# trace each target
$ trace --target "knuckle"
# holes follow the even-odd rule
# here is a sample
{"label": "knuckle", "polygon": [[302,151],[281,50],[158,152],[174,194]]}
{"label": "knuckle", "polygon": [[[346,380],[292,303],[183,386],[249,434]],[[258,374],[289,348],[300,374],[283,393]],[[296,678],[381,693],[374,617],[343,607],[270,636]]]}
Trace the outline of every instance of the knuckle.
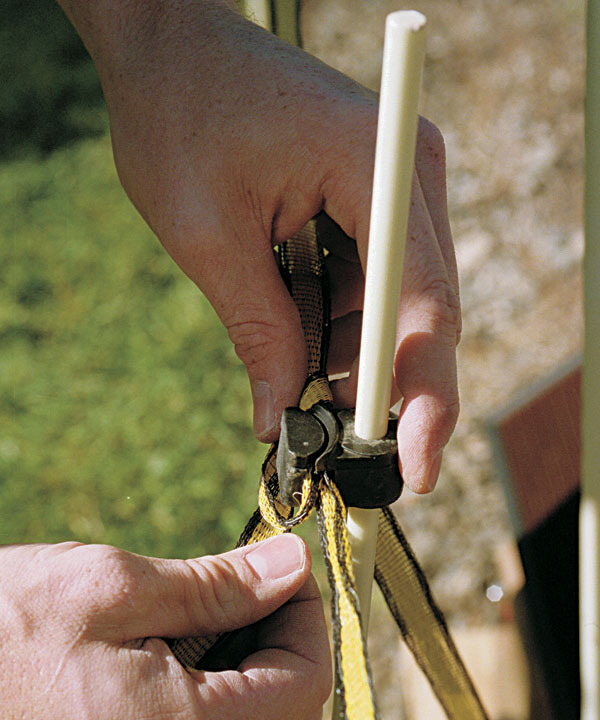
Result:
{"label": "knuckle", "polygon": [[443,135],[439,128],[435,124],[424,117],[419,117],[418,140],[422,150],[424,150],[430,158],[444,164],[445,162],[445,143]]}
{"label": "knuckle", "polygon": [[448,382],[429,389],[430,397],[425,399],[425,404],[420,407],[421,415],[416,420],[415,424],[422,438],[428,438],[425,442],[432,450],[437,451],[446,444],[459,416],[460,408],[460,401],[456,384]]}
{"label": "knuckle", "polygon": [[79,565],[76,579],[72,589],[83,605],[88,607],[91,612],[108,611],[133,605],[135,601],[136,591],[139,586],[139,576],[132,561],[133,556],[123,550],[107,545],[91,545],[85,547],[85,555]]}
{"label": "knuckle", "polygon": [[434,331],[444,333],[456,338],[458,335],[461,324],[461,310],[460,299],[458,293],[449,281],[445,279],[440,279],[430,283],[426,288],[424,293],[430,300],[431,304],[430,313],[432,320]]}
{"label": "knuckle", "polygon": [[460,400],[457,385],[452,379],[438,384],[434,391],[434,395],[423,420],[423,430],[429,438],[433,450],[437,451],[447,443],[456,425],[460,411]]}
{"label": "knuckle", "polygon": [[234,345],[236,353],[240,359],[248,368],[259,364],[268,356],[269,347],[275,338],[274,328],[269,324],[265,322],[242,322],[229,326],[228,331],[229,337]]}
{"label": "knuckle", "polygon": [[435,419],[433,423],[432,430],[433,451],[437,452],[445,447],[456,426],[460,411],[460,401],[455,394],[453,397],[443,398],[439,398],[439,402]]}
{"label": "knuckle", "polygon": [[415,458],[427,457],[433,459],[447,444],[457,423],[460,410],[460,403],[456,389],[448,384],[431,390],[431,395],[420,403],[411,418],[410,441],[401,454],[403,465],[411,456],[413,463]]}
{"label": "knuckle", "polygon": [[39,588],[41,596],[38,600],[55,609],[56,619],[60,618],[60,632],[71,634],[75,633],[77,637],[96,636],[99,628],[108,623],[118,626],[120,620],[130,609],[134,609],[139,587],[139,574],[135,570],[135,556],[111,546],[103,545],[74,545],[58,555],[46,568],[44,587]]}
{"label": "knuckle", "polygon": [[243,321],[231,324],[228,328],[229,337],[234,346],[236,354],[248,369],[262,365],[273,354],[274,348],[285,346],[291,342],[292,336],[290,329],[265,319],[258,321]]}
{"label": "knuckle", "polygon": [[195,575],[196,583],[191,585],[192,590],[188,596],[184,598],[184,608],[190,619],[197,617],[200,612],[207,623],[220,627],[232,616],[232,612],[239,604],[241,594],[236,570],[232,564],[222,557],[205,556],[201,562],[191,560],[187,562]]}
{"label": "knuckle", "polygon": [[441,413],[444,423],[444,425],[453,429],[458,419],[460,412],[460,401],[458,395],[454,389],[445,400],[443,398],[441,405]]}

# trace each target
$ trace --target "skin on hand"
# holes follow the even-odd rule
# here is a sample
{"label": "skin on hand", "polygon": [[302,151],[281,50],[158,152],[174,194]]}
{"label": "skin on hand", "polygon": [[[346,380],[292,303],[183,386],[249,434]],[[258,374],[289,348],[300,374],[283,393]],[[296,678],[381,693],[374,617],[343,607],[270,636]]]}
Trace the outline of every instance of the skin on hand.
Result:
{"label": "skin on hand", "polygon": [[[280,277],[272,252],[273,245],[289,238],[319,212],[328,215],[331,232],[329,265],[334,313],[330,371],[350,371],[350,376],[334,385],[334,396],[339,406],[354,406],[364,267],[366,263],[378,98],[347,77],[248,22],[220,0],[191,3],[186,0],[120,0],[118,12],[109,0],[62,0],[63,5],[90,50],[101,79],[109,111],[116,164],[125,190],[171,255],[211,301],[247,369],[253,393],[255,434],[266,442],[278,437],[280,415],[285,406],[296,404],[306,376],[306,351],[297,311]],[[435,486],[442,451],[456,425],[458,402],[455,353],[460,331],[458,282],[446,202],[444,144],[437,127],[420,119],[394,371],[396,396],[404,398],[398,431],[401,470],[408,487],[425,493]]]}
{"label": "skin on hand", "polygon": [[[106,546],[89,546],[77,544],[11,546],[0,549],[0,650],[3,656],[0,677],[0,715],[7,720],[150,720],[209,720],[278,719],[284,714],[291,720],[317,720],[331,687],[331,661],[320,594],[310,573],[310,557],[304,542],[293,535],[284,535],[221,555],[184,561],[147,558]],[[221,672],[186,672],[160,637],[200,635],[239,628],[255,623],[252,643],[240,664]]]}

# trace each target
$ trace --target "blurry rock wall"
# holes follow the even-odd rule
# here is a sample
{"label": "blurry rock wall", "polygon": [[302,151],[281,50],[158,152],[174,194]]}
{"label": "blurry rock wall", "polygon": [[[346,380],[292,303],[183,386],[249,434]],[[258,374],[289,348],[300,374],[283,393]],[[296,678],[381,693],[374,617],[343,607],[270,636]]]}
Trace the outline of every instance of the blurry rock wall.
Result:
{"label": "blurry rock wall", "polygon": [[403,6],[386,0],[305,0],[302,20],[305,49],[373,89],[378,89],[385,15],[398,9],[417,9],[428,17],[428,39],[421,112],[438,125],[446,138],[450,212],[461,283],[463,330],[458,356],[462,412],[456,431],[445,453],[440,482],[433,495],[417,498],[406,492],[395,507],[402,524],[428,574],[438,601],[453,624],[487,623],[496,620],[498,610],[486,595],[486,589],[497,580],[496,549],[512,535],[504,492],[490,442],[488,419],[527,387],[549,375],[580,352],[582,341],[581,270],[583,250],[582,217],[583,172],[584,0],[426,0]]}

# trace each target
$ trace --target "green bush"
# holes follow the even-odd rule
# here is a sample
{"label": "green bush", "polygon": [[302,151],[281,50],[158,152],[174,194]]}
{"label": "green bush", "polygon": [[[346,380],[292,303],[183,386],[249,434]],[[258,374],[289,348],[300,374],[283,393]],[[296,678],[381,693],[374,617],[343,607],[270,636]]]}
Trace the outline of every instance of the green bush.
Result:
{"label": "green bush", "polygon": [[172,556],[221,551],[233,543],[256,502],[257,478],[264,450],[251,434],[251,403],[246,375],[215,315],[203,296],[172,262],[129,203],[118,183],[107,137],[82,141],[40,160],[15,160],[0,166],[0,196],[6,206],[0,216],[1,253],[0,336],[0,542],[80,540],[112,543],[141,553]]}
{"label": "green bush", "polygon": [[[54,0],[6,0],[0,20],[0,125],[0,341],[0,544],[23,542],[55,542],[67,539],[114,544],[140,553],[181,557],[231,548],[256,505],[257,483],[265,448],[254,440],[251,430],[251,401],[246,375],[210,305],[170,259],[127,200],[116,177],[108,135],[108,123],[95,70],[77,36]],[[317,551],[314,524],[304,534]]]}
{"label": "green bush", "polygon": [[0,159],[14,159],[24,155],[37,156],[44,155],[81,137],[97,136],[106,131],[105,117],[101,110],[103,101],[99,82],[92,64],[80,40],[54,0],[3,0],[0,18],[0,121]]}

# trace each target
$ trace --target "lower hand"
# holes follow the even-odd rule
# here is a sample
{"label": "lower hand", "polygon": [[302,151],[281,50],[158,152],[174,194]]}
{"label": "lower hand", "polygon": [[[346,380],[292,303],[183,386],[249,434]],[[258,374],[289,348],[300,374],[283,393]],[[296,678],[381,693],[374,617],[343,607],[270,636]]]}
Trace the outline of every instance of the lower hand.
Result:
{"label": "lower hand", "polygon": [[[260,719],[318,720],[331,683],[331,662],[320,594],[310,573],[310,558],[303,541],[289,534],[217,556],[183,561],[147,558],[106,546],[89,546],[72,543],[0,547],[0,715],[7,720],[150,720]],[[252,645],[239,665],[221,672],[187,672],[174,657],[163,637],[205,635],[255,624]]]}

